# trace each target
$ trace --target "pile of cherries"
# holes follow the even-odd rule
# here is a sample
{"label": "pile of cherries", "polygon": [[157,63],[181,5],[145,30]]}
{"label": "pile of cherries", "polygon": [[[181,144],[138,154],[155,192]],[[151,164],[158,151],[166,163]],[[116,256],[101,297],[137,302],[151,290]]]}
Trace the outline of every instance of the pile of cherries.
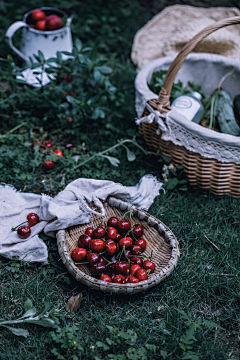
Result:
{"label": "pile of cherries", "polygon": [[[23,222],[23,223],[19,225],[14,228],[12,228],[12,231],[17,231],[19,238],[24,239],[28,238],[31,234],[31,227],[32,227],[38,223],[39,223],[39,216],[35,213],[29,213],[27,216],[27,221]],[[21,225],[27,222],[29,224],[27,225]]]}
{"label": "pile of cherries", "polygon": [[43,10],[39,9],[36,9],[31,12],[31,18],[34,24],[32,24],[29,26],[40,31],[51,31],[61,29],[64,25],[61,20],[59,16],[54,14],[47,16]]}
{"label": "pile of cherries", "polygon": [[[96,228],[88,227],[85,232],[78,238],[78,248],[73,249],[71,256],[76,265],[88,264],[90,267],[91,276],[107,282],[122,284],[131,283],[137,283],[148,279],[148,274],[154,272],[155,268],[155,264],[143,253],[146,248],[146,240],[142,237],[144,231],[142,225],[138,224],[133,225],[131,218],[131,212],[127,212],[121,220],[116,217],[109,217],[106,228],[103,223]],[[130,213],[130,220],[125,216]]]}

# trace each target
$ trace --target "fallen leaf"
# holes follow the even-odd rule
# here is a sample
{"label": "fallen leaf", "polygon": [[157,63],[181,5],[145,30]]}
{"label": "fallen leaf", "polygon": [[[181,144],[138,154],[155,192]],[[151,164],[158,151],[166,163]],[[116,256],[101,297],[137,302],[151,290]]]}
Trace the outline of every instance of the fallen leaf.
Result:
{"label": "fallen leaf", "polygon": [[72,296],[68,301],[66,305],[66,310],[69,312],[73,312],[75,311],[80,307],[83,295],[84,294],[80,293],[75,296]]}

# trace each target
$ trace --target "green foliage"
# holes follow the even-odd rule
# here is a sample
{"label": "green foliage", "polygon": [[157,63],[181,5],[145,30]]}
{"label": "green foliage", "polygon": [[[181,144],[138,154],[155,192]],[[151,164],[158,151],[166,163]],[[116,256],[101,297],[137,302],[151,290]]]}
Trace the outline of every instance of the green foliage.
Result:
{"label": "green foliage", "polygon": [[63,360],[67,359],[78,360],[80,357],[84,349],[83,348],[79,341],[77,334],[77,327],[75,326],[70,327],[66,326],[66,328],[58,328],[54,333],[53,331],[49,333],[49,338],[45,341],[49,344],[49,340],[52,346],[58,346],[53,348],[52,347],[51,352],[56,358],[57,359]]}

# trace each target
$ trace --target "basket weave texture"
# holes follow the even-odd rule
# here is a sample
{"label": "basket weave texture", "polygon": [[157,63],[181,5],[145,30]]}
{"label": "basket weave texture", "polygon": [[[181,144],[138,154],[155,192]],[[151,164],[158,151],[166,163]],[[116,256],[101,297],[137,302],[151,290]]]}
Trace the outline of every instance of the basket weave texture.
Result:
{"label": "basket weave texture", "polygon": [[[139,131],[143,137],[149,149],[156,152],[159,148],[164,155],[171,157],[173,165],[183,165],[185,171],[190,184],[212,192],[213,194],[221,196],[225,194],[240,198],[240,166],[239,159],[233,162],[234,152],[239,151],[239,137],[224,134],[220,134],[214,145],[214,140],[212,140],[212,149],[221,148],[220,141],[225,149],[225,153],[229,151],[230,159],[223,155],[222,160],[214,158],[214,153],[212,157],[206,156],[206,157],[199,153],[197,148],[190,150],[186,148],[186,142],[183,140],[181,144],[170,141],[163,140],[163,132],[159,130],[157,122],[148,123],[142,121],[139,125]],[[158,97],[147,101],[154,111],[159,111],[159,114],[167,114],[171,109],[169,99],[173,82],[178,72],[189,53],[200,41],[213,32],[223,27],[240,23],[240,16],[237,16],[219,21],[206,28],[199,33],[184,46],[169,68],[164,84]],[[212,85],[213,74],[211,72],[205,80]],[[206,133],[207,137],[211,137],[210,133],[214,133],[213,130],[206,129]],[[146,116],[150,113],[146,107],[142,116]],[[167,131],[169,135],[175,131],[173,127]],[[197,134],[197,127],[203,129],[200,125],[194,124]],[[207,138],[205,146],[207,150],[209,144]],[[234,145],[228,148],[229,141]],[[202,64],[204,64],[205,59],[203,55]],[[175,140],[178,136],[174,133]],[[216,82],[215,88],[219,85]],[[142,76],[139,72],[138,77]],[[239,77],[236,82],[239,83]],[[224,67],[223,72],[222,77],[224,74]],[[240,87],[238,93],[240,93]]]}
{"label": "basket weave texture", "polygon": [[134,223],[140,223],[144,229],[144,237],[147,243],[147,247],[144,253],[149,256],[152,251],[152,260],[156,266],[154,273],[150,274],[148,279],[137,284],[123,284],[107,283],[90,276],[90,271],[88,265],[75,265],[71,257],[71,251],[76,248],[79,236],[85,232],[86,228],[90,226],[97,227],[100,222],[100,218],[94,215],[90,224],[86,224],[73,226],[67,229],[58,231],[57,238],[58,250],[64,264],[68,270],[77,280],[93,289],[102,291],[106,293],[127,294],[131,294],[145,291],[158,284],[170,275],[173,271],[177,264],[178,259],[180,255],[178,241],[170,229],[159,220],[146,212],[138,209],[130,204],[111,197],[103,204],[106,211],[105,219],[114,216],[121,218],[126,211],[133,210],[133,215],[132,219]]}

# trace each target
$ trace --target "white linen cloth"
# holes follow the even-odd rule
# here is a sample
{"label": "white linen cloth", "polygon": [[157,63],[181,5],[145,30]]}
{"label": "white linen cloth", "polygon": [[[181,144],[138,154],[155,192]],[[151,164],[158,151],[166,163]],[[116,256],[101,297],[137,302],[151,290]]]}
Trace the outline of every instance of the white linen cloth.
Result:
{"label": "white linen cloth", "polygon": [[[17,255],[19,260],[34,262],[42,262],[47,264],[48,253],[46,245],[38,235],[42,230],[48,236],[55,237],[55,232],[73,225],[88,223],[91,219],[93,212],[103,218],[105,211],[100,200],[105,201],[110,195],[128,202],[142,209],[147,210],[153,202],[156,196],[158,196],[163,184],[157,181],[157,179],[151,175],[144,175],[136,186],[124,186],[113,181],[89,179],[80,178],[72,182],[61,192],[53,198],[44,194],[40,195],[31,193],[22,193],[8,185],[4,185],[0,186],[0,255],[10,259]],[[25,239],[19,239],[16,231],[10,229],[27,220],[27,214],[32,212],[39,214],[40,222],[31,228],[31,234],[29,238]],[[87,203],[93,201],[96,206],[100,207],[101,213],[89,208]]]}

